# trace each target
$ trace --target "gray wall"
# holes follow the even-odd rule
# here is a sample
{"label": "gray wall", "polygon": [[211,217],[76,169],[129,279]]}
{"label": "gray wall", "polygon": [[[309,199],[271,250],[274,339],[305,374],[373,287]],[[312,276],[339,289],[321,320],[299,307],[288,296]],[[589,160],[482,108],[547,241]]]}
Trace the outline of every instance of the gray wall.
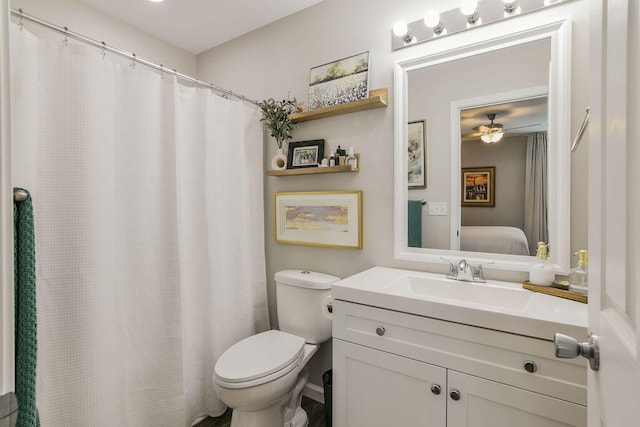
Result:
{"label": "gray wall", "polygon": [[[393,63],[412,54],[410,48],[391,53],[391,28],[396,20],[414,21],[421,18],[429,7],[445,10],[457,7],[458,1],[414,0],[391,2],[384,0],[349,0],[348,4],[340,0],[325,0],[315,6],[198,55],[198,76],[256,99],[295,97],[299,100],[306,100],[309,68],[365,51],[371,51],[370,85],[372,89],[389,87],[389,107],[303,123],[293,133],[293,140],[324,138],[329,148],[354,146],[361,155],[360,173],[278,177],[265,177],[265,238],[269,303],[272,322],[276,327],[275,287],[273,276],[276,271],[287,268],[305,268],[345,277],[377,265],[445,272],[445,266],[395,261],[393,249]],[[362,250],[324,248],[274,243],[272,194],[277,191],[310,191],[315,190],[363,190],[364,246]],[[573,101],[572,124],[573,134],[578,129],[588,102],[588,1],[579,0],[555,8],[555,14],[573,13]],[[573,157],[572,216],[572,251],[586,246],[586,191],[582,184],[587,163],[586,140]],[[330,366],[331,354],[327,344],[313,360],[311,381],[319,385],[321,372]],[[270,138],[266,138],[265,170],[269,169],[270,160],[276,151],[276,143]],[[524,274],[489,271],[487,276],[524,280]]]}

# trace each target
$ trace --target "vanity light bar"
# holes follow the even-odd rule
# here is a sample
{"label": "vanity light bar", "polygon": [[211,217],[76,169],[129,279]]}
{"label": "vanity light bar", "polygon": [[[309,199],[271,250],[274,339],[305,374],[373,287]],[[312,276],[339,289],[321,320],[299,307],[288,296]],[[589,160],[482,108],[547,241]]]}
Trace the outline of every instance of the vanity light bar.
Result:
{"label": "vanity light bar", "polygon": [[[439,14],[430,11],[427,18],[410,23],[398,22],[393,26],[396,31],[392,31],[392,47],[393,51],[448,35],[454,34],[469,29],[499,21],[523,14],[533,12],[545,8],[568,2],[573,0],[486,0],[482,1],[468,0],[462,0],[460,8],[453,9]],[[438,15],[438,22],[434,22]],[[405,31],[398,31],[401,27]]]}

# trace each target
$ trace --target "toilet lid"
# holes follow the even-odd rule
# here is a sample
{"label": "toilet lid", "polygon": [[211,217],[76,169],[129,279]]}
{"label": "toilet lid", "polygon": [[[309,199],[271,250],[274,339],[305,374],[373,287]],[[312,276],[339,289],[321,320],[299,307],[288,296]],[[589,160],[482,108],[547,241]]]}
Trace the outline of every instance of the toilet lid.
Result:
{"label": "toilet lid", "polygon": [[229,383],[246,382],[269,375],[286,367],[299,360],[304,350],[305,340],[301,337],[275,330],[270,330],[247,338],[233,345],[222,354],[215,365],[215,374],[217,378]]}

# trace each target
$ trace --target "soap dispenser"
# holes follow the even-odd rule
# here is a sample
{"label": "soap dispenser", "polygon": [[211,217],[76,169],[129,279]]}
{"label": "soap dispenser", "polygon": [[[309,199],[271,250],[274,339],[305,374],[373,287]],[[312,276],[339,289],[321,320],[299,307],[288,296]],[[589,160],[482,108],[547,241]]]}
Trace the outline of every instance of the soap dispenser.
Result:
{"label": "soap dispenser", "polygon": [[546,242],[538,242],[538,246],[536,254],[537,259],[536,262],[531,265],[529,273],[529,280],[531,284],[542,286],[551,286],[555,278],[555,273],[554,266],[547,261],[548,248]]}
{"label": "soap dispenser", "polygon": [[573,255],[578,256],[578,266],[570,270],[569,281],[570,282],[569,287],[570,291],[571,291],[585,295],[587,295],[588,291],[588,272],[587,268],[588,264],[588,250],[580,250]]}

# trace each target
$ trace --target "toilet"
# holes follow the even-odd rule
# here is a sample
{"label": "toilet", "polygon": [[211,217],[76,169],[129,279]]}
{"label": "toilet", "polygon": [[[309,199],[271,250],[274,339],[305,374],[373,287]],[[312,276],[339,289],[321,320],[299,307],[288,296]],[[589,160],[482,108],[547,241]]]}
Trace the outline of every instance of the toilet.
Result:
{"label": "toilet", "polygon": [[233,409],[231,427],[306,427],[308,423],[307,415],[300,405],[303,391],[308,379],[307,363],[322,343],[332,336],[332,322],[328,304],[331,300],[331,285],[340,278],[328,274],[297,270],[285,270],[275,273],[279,330],[271,330],[248,337],[228,348],[216,362],[213,378],[213,384],[216,394],[225,404]]}

